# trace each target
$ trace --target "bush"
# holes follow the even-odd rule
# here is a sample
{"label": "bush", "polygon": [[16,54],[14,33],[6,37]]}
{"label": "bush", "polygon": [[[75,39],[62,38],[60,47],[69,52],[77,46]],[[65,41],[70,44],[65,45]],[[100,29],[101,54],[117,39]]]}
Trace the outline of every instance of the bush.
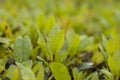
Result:
{"label": "bush", "polygon": [[0,0],[0,80],[119,80],[120,74],[120,34],[120,29],[119,25],[120,17],[120,12],[119,1],[111,0],[105,0],[107,1],[102,0],[94,1],[96,0],[85,1],[73,0],[75,1],[69,0],[40,0],[42,1],[36,0],[11,0],[13,1],[7,0]]}

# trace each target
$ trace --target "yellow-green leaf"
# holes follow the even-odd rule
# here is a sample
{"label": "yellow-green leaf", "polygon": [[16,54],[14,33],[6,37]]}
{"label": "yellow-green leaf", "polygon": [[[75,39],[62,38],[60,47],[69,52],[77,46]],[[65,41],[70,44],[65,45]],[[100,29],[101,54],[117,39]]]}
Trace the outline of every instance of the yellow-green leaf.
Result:
{"label": "yellow-green leaf", "polygon": [[32,67],[32,60],[30,60],[22,62],[23,65],[31,69]]}
{"label": "yellow-green leaf", "polygon": [[71,78],[67,69],[63,64],[56,62],[51,62],[53,63],[49,63],[51,64],[49,65],[53,75],[54,76],[56,80],[71,80]]}
{"label": "yellow-green leaf", "polygon": [[58,52],[62,47],[64,43],[64,30],[63,30],[59,32],[53,37],[52,37],[48,43],[48,45],[51,51],[54,53]]}
{"label": "yellow-green leaf", "polygon": [[109,55],[113,55],[119,48],[119,42],[116,40],[111,39],[107,42],[106,49]]}
{"label": "yellow-green leaf", "polygon": [[37,80],[44,80],[44,69],[41,63],[37,63],[33,68],[33,71],[36,75]]}
{"label": "yellow-green leaf", "polygon": [[54,17],[55,16],[49,16],[49,17],[46,22],[45,28],[44,29],[44,33],[47,34],[50,32],[51,28],[55,25],[56,21]]}
{"label": "yellow-green leaf", "polygon": [[68,50],[71,57],[75,55],[79,45],[80,41],[80,36],[73,31],[74,30],[69,30],[66,35],[67,42],[68,46]]}
{"label": "yellow-green leaf", "polygon": [[6,72],[6,77],[10,78],[10,80],[19,80],[20,79],[20,75],[19,71],[17,67],[13,65],[12,64]]}

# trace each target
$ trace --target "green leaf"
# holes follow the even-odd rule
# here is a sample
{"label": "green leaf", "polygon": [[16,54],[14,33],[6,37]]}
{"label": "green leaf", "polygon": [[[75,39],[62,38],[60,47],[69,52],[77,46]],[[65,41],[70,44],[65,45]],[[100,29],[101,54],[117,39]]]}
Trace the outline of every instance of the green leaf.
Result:
{"label": "green leaf", "polygon": [[48,53],[47,45],[45,40],[42,35],[42,34],[39,30],[37,26],[38,25],[34,25],[35,28],[38,34],[38,37],[37,44],[40,46],[36,48],[40,48],[39,47],[41,48],[41,52],[45,55],[49,55],[45,53]]}
{"label": "green leaf", "polygon": [[85,78],[84,80],[99,80],[98,73],[96,72],[94,72],[92,73]]}
{"label": "green leaf", "polygon": [[78,51],[84,51],[87,46],[89,43],[89,38],[88,38],[81,40],[78,47]]}
{"label": "green leaf", "polygon": [[48,62],[43,59],[42,57],[38,56],[37,55],[37,59],[44,63],[44,64],[48,65]]}
{"label": "green leaf", "polygon": [[20,80],[20,75],[19,71],[17,67],[13,65],[12,64],[6,72],[6,77],[10,78],[10,80]]}
{"label": "green leaf", "polygon": [[119,41],[111,39],[107,42],[106,49],[109,55],[113,55],[120,47],[119,46]]}
{"label": "green leaf", "polygon": [[72,57],[75,55],[79,45],[80,41],[80,36],[73,31],[74,30],[69,30],[67,33],[66,37],[68,46],[68,50],[70,54],[71,58]]}
{"label": "green leaf", "polygon": [[60,33],[60,26],[57,24],[55,24],[50,31],[49,36],[48,34],[48,39],[50,39],[55,36],[59,31]]}
{"label": "green leaf", "polygon": [[64,30],[60,30],[60,28],[57,24],[53,27],[51,28],[53,29],[51,29],[49,34],[47,38],[47,45],[44,46],[46,46],[45,50],[46,48],[46,52],[44,53],[48,53],[46,55],[47,59],[53,61],[53,54],[55,54],[55,57],[57,55],[56,52],[57,54],[62,47],[64,43]]}
{"label": "green leaf", "polygon": [[37,80],[44,80],[44,69],[41,63],[37,63],[33,68],[33,71],[36,75]]}
{"label": "green leaf", "polygon": [[40,30],[44,25],[44,15],[45,14],[41,13],[37,16],[36,21],[36,23]]}
{"label": "green leaf", "polygon": [[92,73],[91,80],[99,80],[98,74],[99,73],[96,72]]}
{"label": "green leaf", "polygon": [[0,45],[0,58],[3,58],[5,56],[6,50],[4,46]]}
{"label": "green leaf", "polygon": [[59,32],[48,41],[48,45],[50,49],[52,52],[53,53],[55,53],[59,51],[62,47],[64,43],[64,30],[63,30]]}
{"label": "green leaf", "polygon": [[92,62],[93,62],[97,65],[101,64],[104,60],[104,58],[101,52],[97,51],[96,50],[92,57]]}
{"label": "green leaf", "polygon": [[0,72],[1,72],[6,68],[4,68],[6,63],[6,59],[4,58],[5,59],[0,59]]}
{"label": "green leaf", "polygon": [[56,54],[55,59],[55,61],[60,62],[64,62],[68,55],[68,52],[65,52],[61,54],[59,53],[60,54]]}
{"label": "green leaf", "polygon": [[46,22],[45,28],[44,29],[44,33],[47,34],[50,32],[51,28],[55,25],[56,21],[54,16],[49,16],[49,17]]}
{"label": "green leaf", "polygon": [[25,36],[24,38],[20,36],[16,38],[18,39],[15,40],[14,47],[14,56],[16,60],[16,61],[21,62],[28,60],[31,54],[32,50],[32,45],[30,40],[28,36]]}
{"label": "green leaf", "polygon": [[102,33],[102,38],[104,46],[107,42],[107,39]]}
{"label": "green leaf", "polygon": [[27,34],[30,38],[32,43],[35,44],[37,39],[38,39],[38,35],[39,36],[34,26],[35,25],[29,27],[31,28],[28,29],[28,33]]}
{"label": "green leaf", "polygon": [[[38,37],[41,43],[42,42],[44,45],[45,43],[45,41],[42,35],[42,34],[36,24],[34,24],[34,26],[38,35]],[[39,43],[39,42],[38,41],[38,43]]]}
{"label": "green leaf", "polygon": [[31,69],[26,67],[19,63],[16,63],[20,72],[20,73],[22,80],[36,80],[35,76]]}
{"label": "green leaf", "polygon": [[1,38],[0,36],[0,43],[7,45],[9,45],[9,39],[7,38]]}
{"label": "green leaf", "polygon": [[57,62],[53,62],[51,63],[50,64],[50,68],[52,72],[52,73],[56,80],[71,80],[71,78],[66,67],[62,64]]}
{"label": "green leaf", "polygon": [[87,74],[81,71],[80,73],[79,70],[76,68],[75,68],[71,71],[73,72],[73,76],[74,80],[83,80],[83,79],[86,75]]}
{"label": "green leaf", "polygon": [[110,56],[108,58],[108,65],[110,69],[110,71],[115,75],[119,73],[117,73],[118,67],[117,65],[116,67],[116,63],[114,59]]}
{"label": "green leaf", "polygon": [[105,70],[100,70],[101,74],[105,74],[106,79],[109,80],[114,80],[113,76],[109,71]]}
{"label": "green leaf", "polygon": [[106,62],[107,62],[108,56],[108,55],[103,48],[103,47],[100,43],[99,46],[101,53],[103,56]]}
{"label": "green leaf", "polygon": [[73,76],[74,80],[79,80],[79,75],[78,77],[79,71],[77,68],[74,68],[72,72],[73,72]]}
{"label": "green leaf", "polygon": [[26,67],[30,68],[31,70],[32,66],[32,60],[30,60],[22,62],[22,66],[23,65]]}
{"label": "green leaf", "polygon": [[118,51],[111,57],[110,55],[108,58],[108,65],[109,67],[111,72],[115,75],[119,76],[120,74],[120,51]]}

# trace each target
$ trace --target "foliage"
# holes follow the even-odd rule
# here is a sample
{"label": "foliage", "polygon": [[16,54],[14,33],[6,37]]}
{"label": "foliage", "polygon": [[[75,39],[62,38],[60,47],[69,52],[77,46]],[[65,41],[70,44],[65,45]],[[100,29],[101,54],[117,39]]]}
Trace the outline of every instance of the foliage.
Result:
{"label": "foliage", "polygon": [[0,0],[0,80],[119,80],[120,78],[120,26],[119,28],[120,22],[120,0],[35,0]]}

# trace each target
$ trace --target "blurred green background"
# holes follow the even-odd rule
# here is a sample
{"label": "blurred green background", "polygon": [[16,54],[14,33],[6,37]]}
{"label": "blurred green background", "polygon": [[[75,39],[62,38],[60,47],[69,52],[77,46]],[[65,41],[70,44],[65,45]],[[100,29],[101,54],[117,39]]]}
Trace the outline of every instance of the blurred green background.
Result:
{"label": "blurred green background", "polygon": [[[53,17],[53,21],[57,22],[62,28],[66,28],[64,29],[67,30],[72,27],[75,31],[76,32],[80,34],[85,34],[90,36],[94,35],[98,35],[102,33],[108,36],[109,37],[117,32],[118,34],[120,31],[120,0],[0,0],[0,30],[2,31],[3,28],[2,25],[9,24],[12,30],[21,25],[29,25],[33,22],[37,23],[39,26],[39,24],[42,25],[42,27],[45,27],[46,22],[47,22],[49,17]],[[37,21],[38,18],[39,21],[39,23]],[[25,30],[24,28],[23,30]]]}
{"label": "blurred green background", "polygon": [[[63,58],[64,56],[67,58],[65,58],[63,62],[69,64],[73,64],[85,62],[91,62],[95,63],[94,67],[100,65],[107,69],[103,64],[105,60],[103,59],[104,55],[100,54],[102,53],[106,55],[106,51],[110,56],[111,60],[108,57],[108,66],[112,69],[111,72],[117,71],[120,72],[119,67],[119,56],[120,54],[116,55],[113,58],[113,62],[111,61],[112,59],[111,54],[115,53],[120,49],[119,43],[120,41],[120,0],[0,0],[0,37],[1,37],[5,38],[6,42],[10,43],[10,48],[13,49],[14,41],[15,40],[17,36],[21,35],[22,36],[28,35],[29,36],[32,43],[33,49],[33,57],[35,57],[40,53],[41,53],[41,49],[47,48],[42,44],[42,40],[41,37],[40,46],[38,45],[37,45],[39,41],[39,34],[41,31],[43,39],[47,42],[49,38],[50,30],[54,32],[50,34],[54,34],[57,31],[59,27],[57,26],[60,26],[60,28],[65,30],[65,36],[63,40],[65,40],[64,43],[63,48],[60,53],[66,52],[69,50],[65,46],[69,47],[69,42],[71,42],[72,47],[70,47],[70,51],[68,51],[67,56],[66,55],[66,53],[64,53]],[[73,56],[75,57],[69,59],[68,54],[72,53],[72,51],[79,54]],[[61,44],[58,39],[55,38],[55,46],[52,42],[50,46],[51,48],[53,44],[56,48],[57,43]],[[7,51],[3,46],[1,49],[3,53]],[[53,26],[57,27],[55,32],[52,29]],[[85,64],[82,68],[87,67]],[[62,57],[60,54],[60,59],[62,59]],[[7,54],[5,54],[0,56],[2,56],[2,57]],[[53,54],[51,58],[54,58]],[[45,54],[41,55],[47,55],[44,51]],[[90,73],[89,70],[87,75]],[[45,49],[45,52],[47,50],[49,49]],[[41,45],[42,45],[43,48],[41,48]],[[77,52],[77,48],[78,48],[78,52]],[[67,66],[68,68],[69,70],[69,66]],[[73,32],[75,31],[76,33]],[[58,59],[59,61],[59,56]],[[80,56],[80,61],[79,59]],[[112,65],[114,64],[115,66]],[[88,67],[89,69],[89,64]],[[97,72],[97,67],[96,70]]]}

